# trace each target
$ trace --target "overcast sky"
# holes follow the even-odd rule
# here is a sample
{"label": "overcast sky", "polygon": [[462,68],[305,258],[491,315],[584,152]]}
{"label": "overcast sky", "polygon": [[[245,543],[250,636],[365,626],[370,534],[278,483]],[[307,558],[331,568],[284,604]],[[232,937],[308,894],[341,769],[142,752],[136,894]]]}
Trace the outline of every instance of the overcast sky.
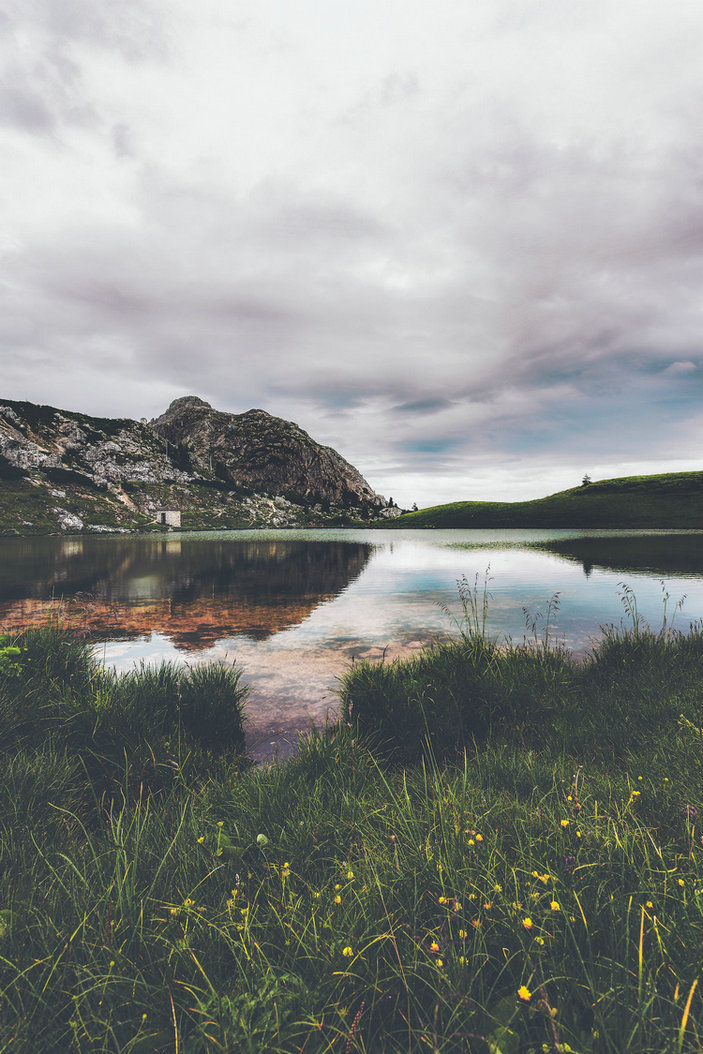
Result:
{"label": "overcast sky", "polygon": [[178,395],[197,394],[219,409],[240,413],[255,406],[292,420],[355,464],[375,489],[403,504],[539,496],[592,478],[703,467],[703,2],[695,0],[183,0],[0,0],[0,395],[108,416],[155,417]]}

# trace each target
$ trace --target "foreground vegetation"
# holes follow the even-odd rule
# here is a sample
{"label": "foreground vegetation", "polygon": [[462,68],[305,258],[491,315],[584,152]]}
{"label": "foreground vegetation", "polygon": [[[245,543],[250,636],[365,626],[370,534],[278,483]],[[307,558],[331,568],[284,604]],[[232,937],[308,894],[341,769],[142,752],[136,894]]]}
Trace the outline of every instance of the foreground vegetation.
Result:
{"label": "foreground vegetation", "polygon": [[0,1051],[469,1051],[478,1054],[562,1052],[680,1052],[701,1050],[700,948],[703,941],[703,737],[701,711],[703,629],[680,635],[666,622],[658,633],[641,625],[632,594],[623,593],[632,620],[625,629],[607,631],[590,660],[580,665],[548,638],[500,649],[485,636],[484,608],[464,582],[465,619],[457,639],[407,663],[353,666],[341,686],[345,717],[338,727],[309,733],[295,759],[258,770],[245,765],[240,725],[245,691],[233,668],[139,670],[125,678],[110,677],[93,663],[86,648],[58,628],[28,632],[0,646],[0,723],[4,775],[0,785]]}
{"label": "foreground vegetation", "polygon": [[461,501],[407,513],[392,521],[392,527],[493,528],[568,527],[585,528],[700,528],[703,523],[703,472],[683,472],[657,475],[626,477],[595,482],[566,490],[540,499],[518,502]]}

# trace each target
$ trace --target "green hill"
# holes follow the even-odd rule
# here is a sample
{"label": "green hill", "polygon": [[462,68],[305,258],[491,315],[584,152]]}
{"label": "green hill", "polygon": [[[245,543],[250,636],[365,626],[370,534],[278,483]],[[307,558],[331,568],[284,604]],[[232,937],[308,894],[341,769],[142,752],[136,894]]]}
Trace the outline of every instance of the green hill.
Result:
{"label": "green hill", "polygon": [[683,472],[646,476],[634,476],[601,481],[563,491],[540,499],[518,502],[463,501],[428,508],[403,515],[392,522],[393,528],[414,527],[461,528],[574,528],[703,528],[703,472]]}

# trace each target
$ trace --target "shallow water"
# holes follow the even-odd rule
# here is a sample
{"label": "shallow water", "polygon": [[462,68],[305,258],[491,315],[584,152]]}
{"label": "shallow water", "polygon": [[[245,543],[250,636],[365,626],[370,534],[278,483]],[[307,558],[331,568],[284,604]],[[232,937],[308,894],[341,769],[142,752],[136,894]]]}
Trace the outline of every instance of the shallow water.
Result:
{"label": "shallow water", "polygon": [[[544,639],[548,614],[550,636],[583,655],[604,624],[620,622],[626,614],[622,599],[623,585],[633,589],[640,614],[657,630],[666,612],[682,629],[703,616],[703,532],[595,532],[526,530],[478,531],[313,530],[230,532],[117,537],[0,538],[0,628],[43,622],[51,611],[58,612],[96,643],[100,657],[122,670],[137,661],[167,659],[190,663],[213,659],[237,660],[253,688],[248,707],[250,746],[256,756],[266,756],[277,748],[285,756],[300,729],[337,712],[336,681],[352,660],[407,655],[441,636],[454,632],[453,619],[462,619],[456,582],[463,577],[488,591],[487,631],[497,637]],[[685,594],[682,611],[675,608]]]}

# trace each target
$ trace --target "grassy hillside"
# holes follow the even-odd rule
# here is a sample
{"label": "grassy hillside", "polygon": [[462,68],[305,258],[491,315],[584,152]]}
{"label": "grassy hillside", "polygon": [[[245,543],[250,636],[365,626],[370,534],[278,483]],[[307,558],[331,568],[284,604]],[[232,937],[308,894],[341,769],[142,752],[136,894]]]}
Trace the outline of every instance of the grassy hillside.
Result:
{"label": "grassy hillside", "polygon": [[487,528],[510,527],[649,528],[703,528],[703,472],[684,472],[657,475],[626,477],[601,481],[573,488],[539,499],[520,502],[488,502],[466,501],[437,506],[405,514],[392,522],[393,528],[412,527],[464,527]]}

